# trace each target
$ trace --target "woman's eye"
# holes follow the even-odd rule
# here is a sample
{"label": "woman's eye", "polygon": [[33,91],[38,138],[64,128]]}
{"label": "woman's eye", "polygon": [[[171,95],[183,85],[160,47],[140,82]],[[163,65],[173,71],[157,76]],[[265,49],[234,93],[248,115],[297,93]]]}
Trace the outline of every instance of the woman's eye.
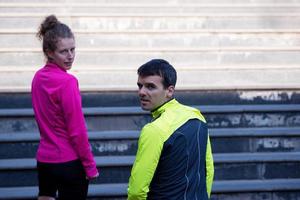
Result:
{"label": "woman's eye", "polygon": [[64,50],[59,53],[63,54],[66,54],[67,52],[67,50]]}

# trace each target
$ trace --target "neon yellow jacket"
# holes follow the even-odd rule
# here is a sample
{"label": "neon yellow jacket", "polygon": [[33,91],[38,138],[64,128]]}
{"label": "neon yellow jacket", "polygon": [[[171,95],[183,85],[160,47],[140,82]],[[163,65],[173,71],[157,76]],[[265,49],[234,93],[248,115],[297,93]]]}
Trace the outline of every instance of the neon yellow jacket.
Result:
{"label": "neon yellow jacket", "polygon": [[[200,111],[194,108],[182,105],[173,99],[152,112],[152,114],[154,121],[144,126],[141,132],[138,144],[138,149],[135,162],[132,168],[128,189],[128,200],[140,200],[147,199],[147,195],[150,189],[150,185],[160,160],[161,154],[165,143],[175,131],[191,119],[197,119],[206,124],[206,122]],[[208,196],[210,196],[214,173],[213,160],[209,136],[207,136],[206,154],[205,158],[206,166],[206,187]]]}

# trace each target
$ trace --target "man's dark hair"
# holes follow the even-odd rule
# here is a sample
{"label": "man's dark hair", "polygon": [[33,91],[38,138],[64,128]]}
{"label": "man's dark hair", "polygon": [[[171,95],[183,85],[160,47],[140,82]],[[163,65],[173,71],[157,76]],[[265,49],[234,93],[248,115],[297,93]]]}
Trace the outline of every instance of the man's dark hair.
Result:
{"label": "man's dark hair", "polygon": [[139,67],[138,71],[137,72],[139,76],[143,77],[155,75],[161,76],[163,80],[162,83],[164,87],[165,88],[170,87],[168,86],[172,85],[175,87],[177,79],[177,75],[176,71],[173,66],[166,61],[162,59],[153,59]]}

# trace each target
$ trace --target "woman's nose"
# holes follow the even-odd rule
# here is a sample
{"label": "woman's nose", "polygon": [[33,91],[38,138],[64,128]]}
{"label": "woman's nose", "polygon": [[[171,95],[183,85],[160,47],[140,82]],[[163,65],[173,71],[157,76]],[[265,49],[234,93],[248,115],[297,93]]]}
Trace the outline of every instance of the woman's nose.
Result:
{"label": "woman's nose", "polygon": [[69,50],[67,56],[69,58],[73,58],[74,56],[74,52],[71,50]]}

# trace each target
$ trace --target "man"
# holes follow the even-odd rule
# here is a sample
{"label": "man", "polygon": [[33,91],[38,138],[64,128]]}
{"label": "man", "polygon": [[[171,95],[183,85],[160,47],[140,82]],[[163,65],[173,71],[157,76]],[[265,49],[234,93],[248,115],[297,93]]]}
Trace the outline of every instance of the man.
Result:
{"label": "man", "polygon": [[204,118],[198,110],[178,103],[173,97],[177,77],[175,69],[166,61],[161,59],[154,59],[141,66],[138,70],[138,93],[140,100],[142,109],[151,111],[153,121],[145,125],[142,129],[138,143],[138,149],[136,157],[131,173],[128,190],[128,200],[154,199],[177,200],[207,200],[210,196],[214,172],[213,161],[210,142],[208,134],[207,125]]}

